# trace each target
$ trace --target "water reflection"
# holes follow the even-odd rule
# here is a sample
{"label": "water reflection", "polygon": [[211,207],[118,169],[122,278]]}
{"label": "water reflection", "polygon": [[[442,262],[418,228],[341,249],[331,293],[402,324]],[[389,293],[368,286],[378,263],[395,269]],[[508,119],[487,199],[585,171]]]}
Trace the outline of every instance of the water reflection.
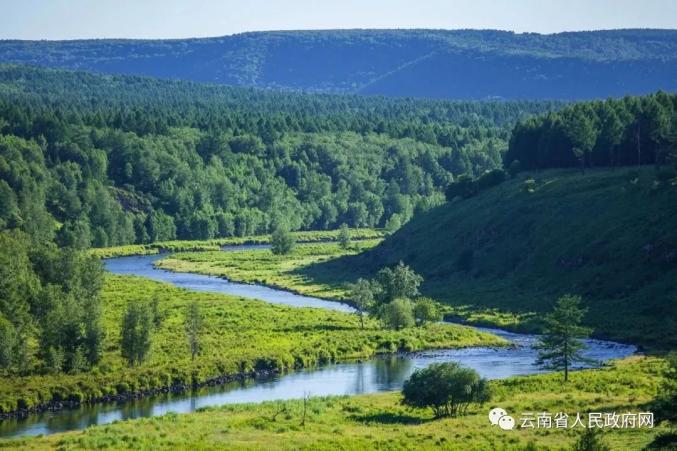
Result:
{"label": "water reflection", "polygon": [[[193,412],[202,407],[228,404],[299,398],[309,391],[312,396],[345,395],[397,390],[415,369],[424,367],[434,362],[455,361],[475,369],[484,377],[494,379],[542,372],[534,363],[537,351],[532,347],[537,337],[492,329],[482,329],[504,337],[515,345],[508,348],[492,348],[482,347],[452,350],[437,350],[404,355],[382,356],[363,362],[333,364],[265,379],[240,381],[182,394],[164,394],[133,401],[85,406],[76,409],[32,415],[25,419],[0,421],[0,437],[46,434],[81,429],[94,424],[106,424],[114,421],[161,415],[171,412],[182,413]],[[172,283],[184,288],[233,294],[299,306],[309,306],[350,310],[349,306],[252,285],[234,284],[222,279],[192,274],[176,273],[154,269],[153,262],[161,256],[127,257],[106,260],[106,266],[110,271],[121,274],[133,274]],[[598,361],[625,357],[635,352],[635,347],[601,340],[587,340],[585,356]]]}

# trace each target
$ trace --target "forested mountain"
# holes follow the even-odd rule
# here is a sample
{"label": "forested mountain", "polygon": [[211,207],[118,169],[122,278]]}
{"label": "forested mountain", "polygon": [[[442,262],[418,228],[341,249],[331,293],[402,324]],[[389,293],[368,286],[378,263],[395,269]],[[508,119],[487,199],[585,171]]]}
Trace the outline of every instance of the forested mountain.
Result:
{"label": "forested mountain", "polygon": [[0,228],[19,228],[42,240],[81,248],[182,238],[199,238],[266,233],[281,223],[293,229],[333,229],[340,225],[396,227],[414,214],[444,202],[444,188],[459,174],[479,175],[500,165],[512,125],[526,115],[553,110],[562,105],[549,102],[459,102],[284,93],[134,77],[108,76],[6,65],[0,68]]}
{"label": "forested mountain", "polygon": [[599,335],[669,349],[677,344],[674,332],[677,328],[677,175],[673,169],[670,180],[659,180],[653,167],[638,169],[595,169],[582,174],[574,169],[524,173],[468,198],[458,198],[415,217],[376,248],[359,255],[323,263],[304,271],[302,276],[320,279],[329,275],[351,281],[402,261],[424,277],[422,293],[448,303],[470,318],[497,320],[499,324],[510,325],[516,313],[522,325],[539,323],[542,313],[550,310],[559,296],[567,293],[581,296],[589,312],[586,321]]}
{"label": "forested mountain", "polygon": [[216,38],[161,40],[0,41],[0,61],[98,71],[117,74],[131,74],[233,85],[326,92],[464,99],[504,98],[511,99],[538,98],[565,99],[599,98],[677,89],[677,30],[626,30],[575,32],[547,35],[485,30],[326,30],[322,31],[287,31],[246,33]]}

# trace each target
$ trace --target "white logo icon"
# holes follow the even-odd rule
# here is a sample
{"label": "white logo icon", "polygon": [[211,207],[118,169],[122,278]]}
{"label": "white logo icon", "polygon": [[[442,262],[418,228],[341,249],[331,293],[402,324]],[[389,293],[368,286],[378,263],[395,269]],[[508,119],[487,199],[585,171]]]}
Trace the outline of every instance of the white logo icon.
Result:
{"label": "white logo icon", "polygon": [[514,418],[508,415],[506,410],[499,408],[493,408],[489,413],[489,419],[492,425],[497,425],[503,430],[512,430],[515,426],[515,422]]}
{"label": "white logo icon", "polygon": [[493,408],[489,413],[489,419],[492,425],[497,425],[499,421],[500,418],[507,415],[507,413],[504,409],[500,408]]}
{"label": "white logo icon", "polygon": [[513,417],[507,415],[500,417],[498,424],[501,429],[506,430],[511,430],[513,429],[515,425],[515,421]]}

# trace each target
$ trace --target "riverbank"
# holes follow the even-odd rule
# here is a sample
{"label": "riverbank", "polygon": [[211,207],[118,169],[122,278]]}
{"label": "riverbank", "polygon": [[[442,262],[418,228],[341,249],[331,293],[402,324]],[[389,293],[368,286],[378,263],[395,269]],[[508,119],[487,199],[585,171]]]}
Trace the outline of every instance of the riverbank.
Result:
{"label": "riverbank", "polygon": [[[167,252],[217,251],[224,246],[232,246],[266,244],[270,244],[270,235],[257,235],[241,237],[230,237],[205,240],[177,240],[151,243],[147,244],[136,244],[90,249],[89,253],[98,258],[108,258],[138,255],[152,255]],[[300,231],[292,232],[297,242],[302,243],[334,242],[338,240],[339,230],[323,230],[319,231]],[[384,238],[386,234],[382,229],[358,228],[360,229],[350,229],[350,235],[352,240],[379,240]]]}
{"label": "riverbank", "polygon": [[[399,392],[345,397],[310,398],[305,411],[301,400],[232,405],[210,408],[188,415],[172,414],[88,428],[84,431],[56,434],[51,436],[0,441],[0,446],[9,449],[93,449],[97,448],[153,450],[164,449],[325,449],[356,449],[369,448],[392,449],[493,449],[520,450],[532,443],[532,449],[570,449],[584,429],[523,429],[504,431],[490,425],[487,416],[489,406],[472,408],[467,416],[434,420],[430,410],[408,409],[401,405]],[[630,357],[599,370],[585,370],[572,373],[570,383],[562,384],[560,374],[552,374],[514,377],[490,382],[494,397],[492,403],[519,417],[527,412],[565,412],[569,414],[596,412],[622,413],[644,411],[659,389],[664,377],[665,365],[661,359],[646,357]],[[656,424],[654,428],[605,429],[601,437],[612,450],[641,450],[658,435],[669,430],[667,424]]]}
{"label": "riverbank", "polygon": [[[398,331],[383,330],[370,320],[363,331],[356,315],[329,310],[287,307],[254,300],[218,294],[193,292],[137,277],[107,274],[102,292],[104,310],[105,352],[100,363],[88,371],[76,374],[10,375],[0,380],[0,411],[5,414],[35,411],[44,408],[76,405],[127,396],[134,396],[178,386],[192,387],[213,379],[257,372],[281,372],[289,369],[310,367],[323,363],[367,358],[380,353],[477,346],[501,346],[507,343],[501,338],[463,326],[438,324]],[[153,335],[150,356],[141,366],[129,368],[121,357],[118,344],[121,317],[129,301],[149,302],[157,298],[163,320]],[[205,353],[192,362],[183,328],[183,316],[189,303],[195,299],[200,303],[205,319],[202,340]]]}

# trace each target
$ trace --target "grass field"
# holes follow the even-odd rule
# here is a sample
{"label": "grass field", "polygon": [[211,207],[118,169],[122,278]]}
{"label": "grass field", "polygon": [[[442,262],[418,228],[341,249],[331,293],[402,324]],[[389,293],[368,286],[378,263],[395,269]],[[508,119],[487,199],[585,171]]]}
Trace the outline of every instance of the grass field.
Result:
{"label": "grass field", "polygon": [[338,243],[322,243],[300,244],[288,255],[275,255],[268,249],[241,250],[226,252],[219,251],[180,253],[173,254],[157,262],[156,266],[161,268],[179,272],[192,272],[225,277],[234,281],[249,283],[256,283],[278,287],[295,292],[335,300],[345,299],[347,295],[347,286],[340,277],[333,278],[333,282],[327,282],[328,278],[322,283],[317,283],[312,279],[302,275],[301,270],[311,265],[342,256],[357,254],[378,244],[381,240],[366,240],[351,243],[350,248],[346,250],[342,249]]}
{"label": "grass field", "polygon": [[[147,244],[138,244],[99,248],[95,248],[88,250],[91,254],[99,258],[119,257],[124,256],[157,254],[161,252],[202,251],[217,251],[221,246],[228,245],[255,244],[266,244],[270,242],[270,235],[258,235],[242,237],[231,237],[206,240],[180,240],[159,242]],[[339,230],[328,230],[324,231],[302,231],[292,232],[297,241],[307,243],[333,241],[338,239]],[[385,236],[384,230],[363,228],[350,230],[351,238],[357,240],[365,240],[380,239]]]}
{"label": "grass field", "polygon": [[[563,412],[574,416],[578,411],[586,417],[588,412],[640,413],[656,393],[663,377],[664,361],[655,358],[633,357],[615,363],[604,369],[573,372],[569,383],[562,386],[560,374],[515,377],[490,383],[495,396],[489,405],[472,408],[467,416],[434,420],[430,410],[408,409],[401,405],[399,392],[348,397],[311,398],[306,409],[306,422],[302,425],[303,411],[302,401],[273,402],[217,407],[186,415],[169,414],[161,417],[120,422],[57,435],[0,442],[0,448],[15,449],[131,449],[146,450],[169,449],[305,449],[312,450],[359,449],[391,449],[520,450],[531,444],[531,449],[569,450],[584,429],[523,429],[506,431],[490,426],[487,415],[491,407],[500,406],[518,418],[529,412]],[[651,429],[605,429],[602,438],[612,450],[640,450],[658,434],[668,431],[668,425],[663,424]]]}
{"label": "grass field", "polygon": [[[356,315],[320,309],[288,307],[217,294],[189,292],[169,285],[136,277],[108,275],[105,279],[103,291],[104,323],[106,333],[104,358],[94,369],[78,374],[6,375],[0,379],[0,412],[7,412],[23,408],[30,408],[56,400],[87,401],[107,395],[121,394],[178,384],[198,383],[218,376],[266,370],[273,371],[309,366],[325,362],[369,357],[376,353],[480,345],[499,345],[505,343],[502,339],[461,326],[437,324],[394,332],[380,329],[375,322],[369,321],[365,330],[361,330]],[[149,358],[139,367],[129,368],[121,358],[118,341],[122,314],[129,301],[149,302],[154,296],[158,299],[163,320],[153,336],[153,342]],[[198,300],[206,318],[202,336],[203,348],[209,351],[192,362],[182,320],[191,300]]]}

